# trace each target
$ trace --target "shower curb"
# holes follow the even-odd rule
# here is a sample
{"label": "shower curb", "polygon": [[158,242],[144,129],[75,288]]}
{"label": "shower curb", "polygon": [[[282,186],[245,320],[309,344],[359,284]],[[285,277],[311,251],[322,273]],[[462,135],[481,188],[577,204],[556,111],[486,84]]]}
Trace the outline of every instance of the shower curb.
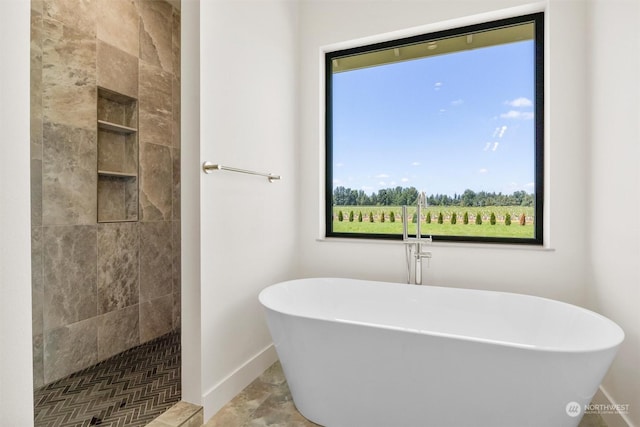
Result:
{"label": "shower curb", "polygon": [[161,415],[148,424],[147,427],[200,427],[204,424],[203,417],[203,407],[198,405],[192,404],[184,401],[180,401],[174,405]]}

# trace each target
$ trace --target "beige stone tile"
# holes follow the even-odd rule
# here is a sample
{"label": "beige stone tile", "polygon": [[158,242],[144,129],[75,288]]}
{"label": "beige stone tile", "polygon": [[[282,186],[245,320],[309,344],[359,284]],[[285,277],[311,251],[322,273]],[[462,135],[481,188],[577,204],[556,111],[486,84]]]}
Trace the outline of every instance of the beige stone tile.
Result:
{"label": "beige stone tile", "polygon": [[44,384],[44,372],[43,349],[43,333],[34,334],[32,339],[33,351],[33,383],[34,389],[41,388]]}
{"label": "beige stone tile", "polygon": [[275,426],[286,427],[308,427],[319,426],[303,417],[296,409],[293,403],[280,363],[276,362],[215,415],[204,427],[238,426],[249,427]]}
{"label": "beige stone tile", "polygon": [[288,392],[288,387],[286,387],[286,379],[283,372],[282,367],[279,361],[277,361],[268,368],[259,378],[260,381],[266,384],[281,386],[284,385],[286,389],[285,391]]}
{"label": "beige stone tile", "polygon": [[32,291],[32,336],[38,335],[42,335],[44,331],[43,322],[43,307],[44,295],[43,291]]}
{"label": "beige stone tile", "polygon": [[136,178],[124,178],[104,176],[99,176],[97,185],[98,221],[103,222],[128,220],[132,221],[137,219],[137,213],[129,208],[133,205],[137,206],[137,190],[137,182]]}
{"label": "beige stone tile", "polygon": [[174,297],[173,318],[173,325],[174,329],[179,329],[181,324],[180,320],[181,318],[181,226],[180,221],[172,221],[172,255],[173,259],[172,280],[172,289]]}
{"label": "beige stone tile", "polygon": [[138,58],[126,52],[101,41],[97,42],[97,82],[98,86],[102,87],[133,98],[138,98]]}
{"label": "beige stone tile", "polygon": [[44,0],[31,0],[31,9],[32,13],[37,13],[42,14],[43,12],[43,6]]}
{"label": "beige stone tile", "polygon": [[133,305],[120,310],[112,311],[99,317],[97,335],[98,360],[103,360],[135,346],[140,343],[139,328],[139,305]]}
{"label": "beige stone tile", "polygon": [[202,419],[203,407],[189,403],[188,402],[180,401],[169,409],[156,419],[156,420],[173,427],[180,427],[182,426],[187,427],[192,425],[198,427],[202,427]]}
{"label": "beige stone tile", "polygon": [[30,69],[30,151],[31,163],[30,167],[31,201],[31,222],[32,226],[42,225],[42,169],[43,147],[43,117],[42,94],[42,46],[43,32],[42,3],[35,5],[32,1],[31,28]]}
{"label": "beige stone tile", "polygon": [[606,423],[599,414],[585,414],[579,423],[578,427],[607,427]]}
{"label": "beige stone tile", "polygon": [[172,37],[173,9],[171,5],[165,1],[149,0],[139,0],[140,14],[140,59],[149,64],[160,67],[167,72],[172,72],[173,68],[172,57]]}
{"label": "beige stone tile", "polygon": [[146,427],[175,427],[171,425],[166,423],[161,420],[158,419],[154,419],[154,420],[146,425]]}
{"label": "beige stone tile", "polygon": [[271,393],[268,399],[262,404],[256,410],[253,414],[252,419],[247,425],[252,426],[268,426],[279,425],[284,426],[293,425],[295,421],[303,421],[305,418],[296,417],[296,410],[294,406],[289,393]]}
{"label": "beige stone tile", "polygon": [[172,143],[174,148],[180,148],[181,144],[181,95],[180,80],[176,78],[172,78],[172,97],[173,103],[172,112],[173,116],[172,129]]}
{"label": "beige stone tile", "polygon": [[139,223],[108,223],[98,225],[97,243],[98,289],[98,313],[101,314],[138,304],[139,292]]}
{"label": "beige stone tile", "polygon": [[[42,212],[43,208],[42,204],[43,194],[43,182],[42,177],[43,163],[41,159],[32,159],[30,162],[30,189],[31,211],[31,226],[42,226]],[[42,146],[39,147],[40,155],[42,154]]]}
{"label": "beige stone tile", "polygon": [[43,14],[48,18],[56,21],[63,25],[72,29],[78,32],[84,33],[88,38],[96,38],[96,0],[44,0],[43,5]]}
{"label": "beige stone tile", "polygon": [[143,343],[172,331],[172,309],[173,305],[172,298],[172,294],[140,303],[140,341]]}
{"label": "beige stone tile", "polygon": [[42,53],[43,31],[43,23],[42,14],[32,11],[31,20],[30,66],[30,105],[31,113],[30,117],[31,123],[30,129],[31,135],[31,159],[42,159]]}
{"label": "beige stone tile", "polygon": [[181,293],[181,225],[180,221],[172,221],[172,240],[173,270],[173,293]]}
{"label": "beige stone tile", "polygon": [[181,159],[181,153],[180,149],[175,149],[175,148],[171,150],[172,154],[172,217],[173,221],[180,220],[181,212],[181,165],[180,167]]}
{"label": "beige stone tile", "polygon": [[203,410],[200,410],[200,411],[190,418],[186,423],[181,426],[183,427],[201,427],[204,423],[203,414]]}
{"label": "beige stone tile", "polygon": [[31,229],[31,265],[32,291],[37,292],[43,292],[44,288],[43,283],[44,278],[43,275],[43,232],[42,227],[34,226]]}
{"label": "beige stone tile", "polygon": [[96,317],[47,331],[44,335],[44,380],[46,384],[64,377],[72,373],[92,365],[98,361],[97,354],[97,319]]}
{"label": "beige stone tile", "polygon": [[137,174],[138,170],[138,149],[135,134],[126,135],[121,133],[108,131],[109,130],[98,129],[98,170],[104,170]]}
{"label": "beige stone tile", "polygon": [[140,147],[140,197],[141,219],[147,221],[171,220],[172,213],[173,187],[171,150],[169,147],[155,144],[142,144]]}
{"label": "beige stone tile", "polygon": [[43,22],[44,31],[42,61],[43,66],[42,75],[43,88],[42,93],[43,116],[45,122],[54,123],[95,130],[96,110],[96,40],[72,28],[64,26],[57,21],[45,18]]}
{"label": "beige stone tile", "polygon": [[137,0],[96,0],[97,13],[99,17],[97,24],[97,38],[137,58],[139,55],[139,22],[140,20],[138,11]]}
{"label": "beige stone tile", "polygon": [[175,77],[180,78],[181,76],[181,15],[180,11],[174,8],[173,12],[172,37],[172,44],[173,66],[173,73]]}
{"label": "beige stone tile", "polygon": [[181,327],[181,294],[173,292],[173,308],[172,315],[173,329],[178,331]]}
{"label": "beige stone tile", "polygon": [[216,413],[203,427],[216,427],[239,426],[245,425],[250,419],[250,415],[243,411],[242,408],[227,404]]}
{"label": "beige stone tile", "polygon": [[119,95],[111,91],[99,89],[97,112],[98,119],[125,126],[137,128],[138,124],[137,103],[135,99],[128,97]]}
{"label": "beige stone tile", "polygon": [[126,181],[125,188],[125,216],[127,220],[138,220],[139,216],[139,191],[138,184],[139,180],[136,178],[132,178]]}
{"label": "beige stone tile", "polygon": [[55,124],[46,122],[44,126],[44,152],[42,184],[43,202],[43,225],[96,224],[96,137],[95,122],[92,130],[81,129],[59,124]]}
{"label": "beige stone tile", "polygon": [[[159,222],[142,222],[140,225],[140,301],[145,302],[158,297],[170,295],[173,293],[172,276],[172,226],[171,222],[165,221]],[[170,309],[168,319],[172,318]]]}
{"label": "beige stone tile", "polygon": [[96,277],[97,263],[96,246],[97,242],[96,231],[96,226],[57,226],[55,227],[44,227],[43,240],[44,304],[44,327],[45,333],[49,330],[96,316],[97,312]]}
{"label": "beige stone tile", "polygon": [[139,140],[141,144],[150,143],[168,146],[172,146],[172,129],[173,117],[172,108],[173,104],[172,95],[172,75],[158,67],[139,61]]}

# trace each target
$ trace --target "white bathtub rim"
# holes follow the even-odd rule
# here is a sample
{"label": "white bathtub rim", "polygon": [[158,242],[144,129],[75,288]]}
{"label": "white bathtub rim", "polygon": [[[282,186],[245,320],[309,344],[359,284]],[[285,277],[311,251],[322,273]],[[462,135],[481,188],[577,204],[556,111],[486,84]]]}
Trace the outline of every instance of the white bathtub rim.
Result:
{"label": "white bathtub rim", "polygon": [[590,348],[567,348],[545,345],[526,344],[515,342],[450,333],[394,326],[380,323],[355,321],[347,319],[313,316],[287,310],[275,309],[268,304],[267,297],[270,288],[299,282],[312,281],[326,281],[347,280],[352,282],[375,283],[414,286],[401,283],[356,279],[351,279],[339,277],[318,277],[312,278],[294,279],[273,284],[263,289],[259,295],[259,300],[262,306],[266,309],[286,315],[313,320],[347,324],[384,329],[407,333],[418,334],[435,337],[453,339],[532,351],[559,353],[583,354],[604,351],[617,350],[624,340],[625,334],[622,328],[610,319],[594,311],[572,304],[539,296],[499,291],[483,290],[467,288],[458,288],[430,285],[426,286],[457,291],[467,291],[507,295],[513,295],[545,301],[566,306],[597,318],[609,325],[617,335],[616,339],[611,340],[609,345]]}

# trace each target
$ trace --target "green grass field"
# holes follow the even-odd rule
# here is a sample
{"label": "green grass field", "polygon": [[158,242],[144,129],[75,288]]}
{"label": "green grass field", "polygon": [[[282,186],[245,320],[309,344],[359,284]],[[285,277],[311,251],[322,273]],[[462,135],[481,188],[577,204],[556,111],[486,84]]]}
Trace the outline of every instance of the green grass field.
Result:
{"label": "green grass field", "polygon": [[[422,210],[421,230],[423,235],[470,236],[520,238],[534,238],[533,220],[535,208],[514,206],[468,207],[469,208],[432,206]],[[402,234],[402,208],[398,206],[335,206],[333,210],[333,231],[346,233],[387,234]],[[415,234],[416,224],[410,221],[417,208],[408,206],[409,226],[409,234]],[[511,214],[511,225],[505,225],[504,220],[507,213]],[[524,213],[526,220],[525,226],[519,225],[519,217]],[[490,225],[491,212],[496,215],[496,225]],[[478,225],[474,222],[479,212],[482,218],[482,224]],[[465,211],[468,213],[469,223],[464,225],[463,219]],[[457,218],[456,224],[451,224],[451,219],[455,211]],[[425,222],[427,213],[431,213],[431,224]],[[443,217],[443,223],[438,225],[438,217],[441,212]],[[353,222],[349,222],[349,213],[353,211]],[[343,221],[338,220],[340,210],[343,214]],[[395,222],[390,221],[391,211],[395,217]],[[370,222],[369,214],[373,214],[374,222]],[[362,213],[362,222],[358,221],[359,213]],[[382,222],[383,212],[386,220]]]}

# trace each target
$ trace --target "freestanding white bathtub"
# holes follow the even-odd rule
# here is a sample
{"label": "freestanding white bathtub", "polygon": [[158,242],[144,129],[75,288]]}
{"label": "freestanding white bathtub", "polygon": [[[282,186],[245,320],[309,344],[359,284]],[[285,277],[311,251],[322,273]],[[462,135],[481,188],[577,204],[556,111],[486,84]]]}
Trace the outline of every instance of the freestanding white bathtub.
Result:
{"label": "freestanding white bathtub", "polygon": [[266,310],[269,328],[296,406],[307,419],[326,427],[526,427],[548,427],[577,426],[582,416],[582,408],[590,402],[624,338],[622,329],[607,318],[577,306],[537,297],[497,292],[341,279],[320,278],[289,281],[270,286],[260,293],[259,298]]}

